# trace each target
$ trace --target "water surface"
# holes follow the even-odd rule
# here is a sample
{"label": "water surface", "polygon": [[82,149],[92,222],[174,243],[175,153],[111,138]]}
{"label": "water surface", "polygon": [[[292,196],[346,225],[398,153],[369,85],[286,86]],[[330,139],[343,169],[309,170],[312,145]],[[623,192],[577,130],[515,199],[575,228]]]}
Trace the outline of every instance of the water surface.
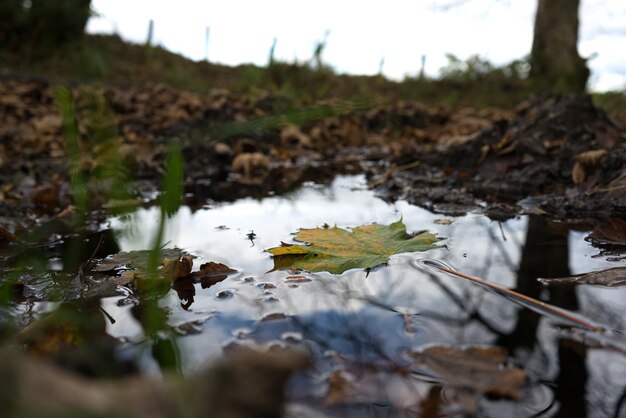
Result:
{"label": "water surface", "polygon": [[[586,232],[569,231],[567,225],[550,223],[537,218],[520,217],[499,223],[477,214],[448,219],[450,224],[437,223],[443,217],[404,202],[386,203],[367,190],[364,176],[337,177],[329,186],[309,184],[288,195],[215,204],[194,212],[185,206],[168,222],[165,239],[169,247],[180,247],[198,257],[195,266],[207,261],[223,262],[239,272],[207,289],[198,284],[182,293],[173,289],[160,302],[169,315],[169,325],[181,335],[177,340],[183,371],[190,375],[221,356],[229,348],[238,345],[304,347],[315,358],[315,370],[299,378],[292,395],[294,414],[305,414],[328,390],[327,377],[338,368],[337,356],[372,364],[383,361],[406,363],[406,352],[439,343],[454,346],[495,345],[507,347],[515,363],[525,368],[529,377],[528,392],[517,402],[480,399],[479,412],[487,416],[553,416],[558,409],[575,411],[575,416],[611,417],[626,386],[626,358],[621,352],[577,342],[554,323],[463,280],[416,268],[413,261],[422,257],[437,258],[470,275],[477,276],[574,311],[615,331],[623,331],[626,309],[626,288],[573,287],[544,290],[535,279],[539,277],[556,277],[620,265],[597,256],[598,251],[585,241]],[[368,273],[353,269],[339,276],[323,273],[270,272],[273,263],[265,249],[290,241],[297,229],[331,225],[347,228],[372,223],[386,224],[402,219],[410,233],[427,229],[445,238],[445,247],[424,253],[400,254],[392,257],[388,265]],[[418,375],[408,380],[389,374],[369,384],[367,399],[353,402],[364,405],[370,416],[392,416],[403,408],[409,408],[431,383]],[[119,244],[123,251],[149,248],[158,222],[158,208],[142,209],[129,219],[114,219],[111,226],[120,233]],[[103,300],[102,305],[118,322],[108,325],[108,332],[131,343],[143,341],[143,331],[126,306],[118,306],[122,296]],[[325,413],[362,416],[363,409],[339,409],[328,406]],[[146,361],[145,370],[157,370],[157,366]]]}

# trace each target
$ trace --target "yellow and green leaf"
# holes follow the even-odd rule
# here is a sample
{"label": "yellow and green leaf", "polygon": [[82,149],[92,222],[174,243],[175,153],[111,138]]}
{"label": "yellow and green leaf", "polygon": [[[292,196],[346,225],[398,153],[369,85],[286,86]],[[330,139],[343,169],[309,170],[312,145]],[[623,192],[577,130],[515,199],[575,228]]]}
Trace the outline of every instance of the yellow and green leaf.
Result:
{"label": "yellow and green leaf", "polygon": [[283,269],[299,269],[313,272],[326,271],[335,274],[340,274],[350,269],[357,268],[369,269],[386,263],[391,255],[402,253],[421,251],[426,251],[437,247],[436,243],[442,239],[429,232],[423,232],[413,235],[408,234],[404,222],[400,220],[389,225],[383,225],[375,224],[357,227],[349,231],[338,227],[326,228],[300,229],[294,240],[307,243],[303,245],[294,245],[281,243],[281,246],[266,250],[273,255],[274,267],[272,271]]}

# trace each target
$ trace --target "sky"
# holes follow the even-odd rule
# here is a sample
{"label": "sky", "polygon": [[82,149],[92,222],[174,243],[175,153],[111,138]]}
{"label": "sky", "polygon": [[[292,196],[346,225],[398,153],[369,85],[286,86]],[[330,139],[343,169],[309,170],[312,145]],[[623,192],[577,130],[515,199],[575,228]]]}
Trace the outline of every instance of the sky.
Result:
{"label": "sky", "polygon": [[[398,80],[419,74],[424,55],[426,75],[439,76],[439,69],[449,63],[445,55],[450,53],[464,60],[475,53],[500,66],[530,53],[536,1],[522,0],[323,0],[309,1],[287,0],[176,0],[92,0],[92,6],[98,14],[88,22],[87,31],[91,33],[116,33],[127,41],[144,43],[147,37],[149,21],[154,20],[153,43],[192,59],[235,65],[244,63],[267,64],[271,44],[276,38],[275,59],[302,62],[311,58],[316,44],[328,36],[322,59],[340,73],[372,75],[378,73],[383,59],[382,73],[387,77]],[[579,53],[587,59],[591,71],[590,88],[596,91],[626,88],[626,0],[581,0]],[[206,41],[207,27],[209,31],[208,48]],[[442,7],[443,3],[454,7]]]}

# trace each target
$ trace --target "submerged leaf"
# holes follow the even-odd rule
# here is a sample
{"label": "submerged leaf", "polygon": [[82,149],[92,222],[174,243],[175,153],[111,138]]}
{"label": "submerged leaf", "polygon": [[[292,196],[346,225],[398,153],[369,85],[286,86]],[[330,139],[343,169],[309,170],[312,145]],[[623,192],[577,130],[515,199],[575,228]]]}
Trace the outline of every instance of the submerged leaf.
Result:
{"label": "submerged leaf", "polygon": [[413,352],[409,355],[416,363],[424,366],[440,380],[444,386],[455,388],[470,390],[474,392],[488,395],[516,399],[520,397],[520,393],[526,378],[526,372],[520,368],[504,366],[508,356],[507,349],[500,347],[469,347],[464,349],[444,346],[433,346],[418,352]]}
{"label": "submerged leaf", "polygon": [[610,287],[626,285],[626,266],[620,266],[597,271],[590,272],[585,274],[561,278],[543,278],[538,280],[545,286],[562,285],[585,284],[596,285]]}
{"label": "submerged leaf", "polygon": [[[115,270],[127,270],[132,269],[145,274],[148,267],[148,255],[150,251],[146,250],[142,250],[140,251],[120,252],[112,255],[103,260],[94,267],[91,271],[103,272]],[[169,259],[178,259],[183,256],[186,255],[183,250],[176,248],[172,249],[161,249],[160,253],[162,257]]]}
{"label": "submerged leaf", "polygon": [[273,255],[274,265],[273,271],[280,269],[300,269],[314,272],[325,271],[335,274],[340,274],[350,269],[357,268],[369,269],[378,266],[387,262],[390,256],[399,253],[421,251],[438,248],[433,244],[442,239],[428,232],[422,232],[416,235],[407,234],[405,226],[401,220],[389,225],[383,225],[373,224],[354,228],[350,231],[336,227],[327,228],[301,229],[294,239],[311,245],[292,245],[286,244],[266,250]]}

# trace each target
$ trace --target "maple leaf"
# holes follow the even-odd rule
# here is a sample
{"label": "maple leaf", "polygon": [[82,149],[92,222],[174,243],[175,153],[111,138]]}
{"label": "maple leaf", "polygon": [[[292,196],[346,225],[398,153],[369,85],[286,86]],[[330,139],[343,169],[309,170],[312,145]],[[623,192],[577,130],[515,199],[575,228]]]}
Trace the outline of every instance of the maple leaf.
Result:
{"label": "maple leaf", "polygon": [[294,240],[310,244],[304,245],[294,245],[282,243],[280,247],[276,247],[265,250],[273,255],[274,267],[271,271],[282,269],[299,269],[313,272],[326,271],[335,274],[340,274],[350,269],[357,268],[369,269],[386,263],[391,255],[408,252],[424,251],[438,247],[434,243],[442,239],[428,232],[422,232],[415,235],[408,235],[404,223],[400,220],[389,225],[373,224],[354,228],[350,231],[338,227],[326,228],[300,229]]}

